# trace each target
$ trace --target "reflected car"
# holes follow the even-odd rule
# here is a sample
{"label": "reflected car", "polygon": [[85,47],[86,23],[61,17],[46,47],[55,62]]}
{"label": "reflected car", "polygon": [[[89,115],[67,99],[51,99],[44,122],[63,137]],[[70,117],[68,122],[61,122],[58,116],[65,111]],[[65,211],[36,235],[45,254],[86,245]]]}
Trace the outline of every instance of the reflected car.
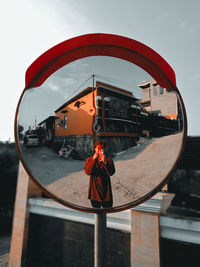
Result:
{"label": "reflected car", "polygon": [[39,138],[37,134],[28,134],[30,135],[26,135],[24,138],[24,143],[23,143],[26,147],[31,146],[38,146],[39,144]]}

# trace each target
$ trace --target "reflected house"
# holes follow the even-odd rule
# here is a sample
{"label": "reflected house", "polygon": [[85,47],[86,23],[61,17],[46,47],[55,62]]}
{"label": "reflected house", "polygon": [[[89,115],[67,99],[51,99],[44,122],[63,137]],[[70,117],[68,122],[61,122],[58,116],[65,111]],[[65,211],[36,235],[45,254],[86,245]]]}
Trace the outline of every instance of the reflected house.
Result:
{"label": "reflected house", "polygon": [[161,87],[153,78],[152,80],[146,81],[138,85],[142,90],[142,99],[139,101],[142,105],[149,113],[151,123],[150,128],[151,135],[159,136],[176,132],[182,130],[182,120],[180,104],[178,100],[176,92],[174,90]]}
{"label": "reflected house", "polygon": [[44,140],[43,140],[45,144],[50,145],[54,142],[55,132],[55,116],[50,116],[38,124],[39,127],[43,129],[44,135]]}
{"label": "reflected house", "polygon": [[148,113],[135,96],[131,92],[96,80],[94,87],[89,87],[82,91],[56,110],[55,113],[56,118],[55,123],[55,137],[54,146],[59,147],[63,145],[69,144],[74,147],[82,159],[93,153],[93,142],[96,140],[101,139],[105,139],[109,147],[109,151],[113,155],[118,152],[128,148],[134,146],[145,128],[147,128]]}

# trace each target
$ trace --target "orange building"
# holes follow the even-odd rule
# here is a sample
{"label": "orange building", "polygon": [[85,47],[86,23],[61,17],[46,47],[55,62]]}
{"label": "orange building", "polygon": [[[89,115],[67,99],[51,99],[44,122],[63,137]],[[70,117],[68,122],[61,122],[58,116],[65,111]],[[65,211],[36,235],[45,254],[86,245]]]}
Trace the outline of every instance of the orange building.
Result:
{"label": "orange building", "polygon": [[146,125],[141,123],[141,117],[145,120],[148,116],[148,112],[144,109],[137,98],[130,92],[120,88],[96,81],[94,87],[89,87],[82,91],[64,104],[55,111],[55,143],[62,145],[69,144],[75,148],[81,155],[91,154],[94,141],[102,138],[108,142],[109,150],[115,153],[134,145],[140,134],[141,130],[141,125]]}

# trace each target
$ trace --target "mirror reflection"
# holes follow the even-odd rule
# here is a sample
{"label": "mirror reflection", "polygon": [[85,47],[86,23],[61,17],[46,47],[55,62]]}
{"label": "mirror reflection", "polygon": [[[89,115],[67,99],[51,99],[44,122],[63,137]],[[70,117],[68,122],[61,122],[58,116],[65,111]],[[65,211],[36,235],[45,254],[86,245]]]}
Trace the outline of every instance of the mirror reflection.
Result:
{"label": "mirror reflection", "polygon": [[18,139],[23,159],[26,165],[34,177],[50,192],[64,201],[83,207],[116,207],[129,204],[145,196],[164,180],[176,161],[182,145],[183,133],[183,119],[181,105],[176,91],[171,88],[163,88],[147,73],[132,63],[116,58],[100,56],[94,56],[75,61],[65,66],[56,72],[40,87],[28,89],[25,93],[21,102],[18,117]]}

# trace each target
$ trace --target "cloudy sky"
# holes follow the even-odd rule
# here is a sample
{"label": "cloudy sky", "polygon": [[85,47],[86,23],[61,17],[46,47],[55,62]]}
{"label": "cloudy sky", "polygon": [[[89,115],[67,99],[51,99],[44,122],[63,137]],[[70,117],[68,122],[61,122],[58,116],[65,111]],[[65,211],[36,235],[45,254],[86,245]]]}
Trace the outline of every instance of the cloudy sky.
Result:
{"label": "cloudy sky", "polygon": [[[99,1],[91,0],[19,0],[4,1],[1,5],[0,17],[1,37],[1,59],[0,63],[1,69],[0,126],[0,140],[13,140],[14,119],[17,103],[25,84],[25,74],[26,70],[33,61],[44,52],[53,46],[63,41],[76,36],[91,33],[110,33],[125,36],[141,42],[149,46],[157,52],[169,63],[176,73],[177,84],[184,101],[188,118],[188,135],[200,135],[199,112],[198,108],[200,93],[199,85],[200,81],[200,55],[199,51],[200,35],[200,19],[199,14],[200,6],[200,2],[195,0],[188,1],[186,0],[170,0],[166,1],[158,0],[123,0],[103,0]],[[53,91],[57,91],[56,86]]]}

